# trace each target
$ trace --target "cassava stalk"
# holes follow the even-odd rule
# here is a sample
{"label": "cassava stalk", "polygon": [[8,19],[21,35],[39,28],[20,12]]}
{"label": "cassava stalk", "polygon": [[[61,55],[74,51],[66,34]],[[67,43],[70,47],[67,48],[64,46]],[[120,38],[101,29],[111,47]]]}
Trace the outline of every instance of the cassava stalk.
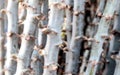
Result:
{"label": "cassava stalk", "polygon": [[50,10],[49,14],[50,12],[49,17],[48,28],[46,28],[45,27],[44,32],[47,32],[48,33],[47,38],[46,46],[45,47],[44,62],[44,70],[43,75],[57,75],[56,71],[57,72],[58,65],[57,61],[58,62],[59,45],[60,44],[62,43],[61,37],[60,33],[61,35],[61,30],[62,24],[64,20],[64,11],[63,13],[64,9],[63,10],[64,6],[64,3],[60,0],[49,0],[50,4]]}
{"label": "cassava stalk", "polygon": [[[71,40],[72,34],[72,26],[73,16],[73,12],[72,14],[73,10],[73,2],[75,1],[71,0],[65,0],[65,2],[67,6],[66,11],[65,9],[66,15],[66,29],[67,39],[67,44],[68,42],[67,46],[69,50],[70,47]],[[66,54],[66,58],[69,57],[69,53],[67,51]],[[65,68],[65,72],[67,72],[67,69],[68,65],[66,65]],[[68,60],[67,58],[65,63],[67,64],[69,61],[68,62],[69,58]]]}
{"label": "cassava stalk", "polygon": [[6,11],[8,22],[7,38],[7,49],[6,54],[5,69],[5,75],[14,75],[14,74],[16,70],[16,62],[14,57],[13,56],[17,54],[18,48],[18,38],[16,34],[18,34],[18,0],[8,0],[7,10]]}
{"label": "cassava stalk", "polygon": [[[90,63],[88,63],[87,69],[85,75],[91,75],[89,74],[94,75],[96,75],[97,65],[99,62],[100,56],[102,51],[103,51],[102,47],[104,42],[106,38],[103,36],[108,36],[108,29],[110,25],[111,19],[115,11],[115,7],[117,4],[117,0],[111,0],[107,1],[107,4],[103,14],[104,17],[102,17],[99,23],[98,31],[97,32],[94,38],[96,41],[97,39],[97,42],[93,42],[92,48],[91,51],[92,49],[91,53],[90,60],[89,59]],[[108,18],[109,17],[111,18]]]}
{"label": "cassava stalk", "polygon": [[[4,34],[3,36],[4,30],[4,16],[0,11],[0,75],[3,75],[3,72],[2,71],[4,67],[3,68],[4,62],[4,55],[5,57],[4,52],[5,52],[4,49]],[[0,0],[0,10],[4,8],[4,3],[5,1]]]}
{"label": "cassava stalk", "polygon": [[24,23],[24,28],[22,36],[21,34],[22,41],[18,56],[17,61],[17,70],[15,75],[22,75],[22,74],[24,75],[32,73],[32,72],[30,68],[31,57],[33,50],[33,49],[35,42],[35,36],[36,28],[38,23],[38,19],[37,18],[40,14],[40,7],[39,0],[29,0],[28,3],[26,10],[27,8],[27,14],[26,19]]}
{"label": "cassava stalk", "polygon": [[68,52],[69,56],[68,54],[68,57],[65,57],[68,59],[68,63],[66,63],[66,67],[67,65],[66,70],[66,71],[65,75],[73,74],[77,75],[79,71],[79,65],[80,61],[79,63],[80,58],[79,60],[80,56],[80,52],[81,48],[82,39],[77,39],[77,37],[81,37],[80,38],[83,36],[84,22],[84,13],[85,11],[84,10],[85,0],[75,0],[74,3],[74,12],[73,19],[72,32],[72,36],[70,46],[70,50]]}
{"label": "cassava stalk", "polygon": [[[109,54],[108,52],[107,59],[109,62],[106,66],[106,74],[104,75],[113,75],[114,74],[114,75],[119,75],[118,71],[117,73],[118,70],[117,69],[119,68],[117,68],[119,65],[119,60],[117,59],[115,59],[115,60],[111,58],[112,54],[115,54],[112,52],[119,52],[120,44],[118,40],[119,40],[120,36],[118,32],[120,31],[120,20],[119,22],[120,16],[117,15],[120,15],[120,11],[119,7],[120,9],[120,4],[118,5],[116,5],[117,10],[116,11],[116,16],[115,14],[114,18],[113,22],[114,20],[113,25],[113,29],[111,30],[111,34],[109,34],[113,36],[112,37],[110,41]],[[114,73],[115,70],[116,73],[115,74]],[[116,66],[116,70],[115,68]],[[119,2],[119,1],[118,0],[118,2]],[[116,63],[115,61],[116,60]]]}

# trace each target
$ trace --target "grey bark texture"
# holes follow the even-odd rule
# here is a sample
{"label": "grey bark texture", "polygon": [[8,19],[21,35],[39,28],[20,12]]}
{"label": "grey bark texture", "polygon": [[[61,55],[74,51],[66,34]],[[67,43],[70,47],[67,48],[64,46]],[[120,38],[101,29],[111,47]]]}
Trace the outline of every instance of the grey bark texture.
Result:
{"label": "grey bark texture", "polygon": [[[65,9],[66,17],[66,27],[67,41],[67,48],[70,49],[70,46],[72,34],[72,29],[73,15],[73,5],[74,3],[73,2],[75,1],[71,0],[65,0],[65,2],[67,6],[66,11]],[[69,53],[67,51],[66,54],[66,58],[69,57]],[[67,63],[65,64],[69,63],[69,59],[66,59],[65,63]],[[67,69],[68,65],[66,65],[65,68],[65,72],[67,72]]]}
{"label": "grey bark texture", "polygon": [[18,0],[12,1],[14,0],[9,0],[7,6],[6,12],[8,21],[8,25],[7,36],[7,49],[6,54],[5,69],[5,75],[13,75],[15,73],[16,69],[16,58],[15,60],[14,55],[16,55],[18,51],[18,36],[17,38],[18,31]]}
{"label": "grey bark texture", "polygon": [[[109,54],[108,52],[107,59],[109,62],[106,66],[106,75],[113,75],[113,74],[116,75],[118,75],[118,73],[116,73],[118,70],[116,70],[117,68],[119,65],[117,65],[119,60],[117,58],[113,59],[115,58],[111,58],[112,56],[117,55],[117,56],[119,55],[115,54],[115,52],[119,52],[119,50],[120,44],[118,40],[119,40],[120,36],[118,32],[120,31],[120,27],[119,29],[120,25],[120,20],[119,22],[120,16],[117,16],[120,14],[120,10],[119,7],[120,9],[120,4],[116,5],[116,7],[117,8],[115,13],[118,14],[114,16],[113,25],[113,27],[111,31],[113,33],[109,34],[112,35],[112,39],[110,41]],[[114,70],[115,72],[115,74],[114,74]],[[118,2],[119,4],[119,1]],[[116,69],[115,68],[116,66]]]}
{"label": "grey bark texture", "polygon": [[[119,41],[118,41],[120,37],[119,33],[115,34],[113,38],[114,42],[115,43],[110,43],[115,45],[114,46],[112,45],[114,48],[110,48],[111,50],[115,50],[115,52],[119,52],[119,49],[120,45]],[[119,56],[120,54],[116,55],[115,62],[116,60],[116,63],[114,71],[115,71],[114,74],[115,75],[119,75],[120,73],[119,74],[120,68],[120,63]],[[116,16],[115,19],[114,23],[114,27],[113,30],[117,32],[119,32],[120,30],[119,26],[120,28],[120,20],[119,22],[120,16]],[[120,10],[118,8],[118,14],[120,14]],[[108,71],[108,72],[109,73],[111,70]],[[120,8],[120,6],[117,7]],[[112,63],[111,65],[113,65]],[[117,59],[117,57],[118,57],[118,58]],[[108,64],[108,66],[109,66],[109,65]],[[109,67],[108,68],[109,70]],[[110,66],[110,68],[111,68],[111,67]],[[108,74],[107,73],[107,75],[108,75]]]}
{"label": "grey bark texture", "polygon": [[40,21],[39,22],[39,26],[38,24],[39,28],[38,33],[39,34],[38,36],[39,40],[38,38],[39,44],[39,45],[41,48],[42,50],[44,48],[46,44],[47,36],[46,34],[42,33],[42,28],[43,28],[47,27],[48,23],[48,0],[43,0],[45,1],[41,1],[41,14],[42,16]]}
{"label": "grey bark texture", "polygon": [[38,22],[37,18],[35,17],[38,17],[40,14],[40,7],[39,0],[29,0],[28,3],[28,5],[26,9],[27,9],[27,14],[26,19],[24,23],[24,28],[22,36],[21,34],[22,40],[21,46],[20,48],[17,59],[17,70],[15,75],[26,75],[32,73],[31,68],[30,70],[31,57],[33,50],[33,48],[35,44],[35,35],[36,29]]}
{"label": "grey bark texture", "polygon": [[[40,57],[38,50],[34,49],[34,50],[31,57],[31,64],[30,62],[31,67],[29,67],[33,70],[33,74],[36,75],[42,75],[43,71],[43,69],[42,65],[44,65],[39,61],[43,61],[40,59],[39,60],[39,55]],[[36,33],[35,37],[37,37],[37,39],[35,41],[35,45],[38,45],[38,27],[36,30]],[[34,45],[34,47],[35,47],[35,46]]]}
{"label": "grey bark texture", "polygon": [[[78,72],[79,68],[79,66],[80,60],[79,62],[80,54],[82,40],[81,37],[83,37],[84,22],[84,10],[85,0],[75,0],[74,3],[74,10],[73,23],[72,32],[72,36],[70,46],[70,50],[68,52],[69,56],[68,54],[67,60],[68,58],[68,63],[66,63],[66,71],[65,75],[74,74],[76,74],[74,75],[78,74],[79,70]],[[77,37],[80,37],[78,40]]]}
{"label": "grey bark texture", "polygon": [[94,38],[96,38],[94,39],[98,41],[97,42],[93,42],[91,56],[90,57],[90,61],[89,59],[90,63],[88,63],[87,69],[85,75],[90,75],[88,74],[95,75],[96,75],[97,65],[99,62],[99,61],[101,54],[102,50],[103,51],[102,47],[104,42],[106,38],[104,37],[108,36],[108,31],[110,24],[111,20],[112,19],[107,17],[109,16],[113,16],[115,11],[115,6],[117,5],[116,2],[117,4],[116,0],[111,0],[107,1],[107,4],[103,14],[105,17],[102,17],[99,23],[98,29],[96,34]]}
{"label": "grey bark texture", "polygon": [[114,75],[120,75],[120,71],[119,73],[120,69],[120,59],[119,61],[120,57],[120,54],[118,54],[115,58],[116,62],[116,66],[115,70]]}
{"label": "grey bark texture", "polygon": [[0,0],[0,75],[119,75],[120,61],[120,24],[120,1],[118,0],[4,0]]}
{"label": "grey bark texture", "polygon": [[73,2],[75,1],[71,0],[65,0],[65,2],[67,6],[66,11],[65,9],[66,17],[66,33],[67,31],[66,35],[67,33],[67,39],[69,45],[71,40],[72,34],[72,28],[73,14],[73,5],[74,3]]}
{"label": "grey bark texture", "polygon": [[32,58],[31,64],[31,68],[32,68],[34,73],[32,74],[35,75],[42,75],[43,71],[43,62],[42,57],[40,60],[40,56],[38,51],[36,50],[34,50],[32,54],[31,60]]}
{"label": "grey bark texture", "polygon": [[[4,32],[4,16],[0,11],[0,71],[0,75],[3,75],[4,63],[4,62],[5,56],[4,58],[5,54],[4,43],[4,34],[3,36]],[[4,1],[0,0],[0,10],[1,12],[1,9],[5,8],[4,7]]]}
{"label": "grey bark texture", "polygon": [[[66,17],[66,27],[67,41],[67,48],[70,49],[70,46],[72,34],[72,26],[73,16],[73,12],[72,14],[73,10],[73,5],[74,3],[73,2],[75,1],[71,0],[65,0],[65,2],[67,6],[66,11],[65,9]],[[69,57],[69,53],[67,51],[66,54],[66,58]],[[65,72],[67,72],[67,69],[68,65],[66,65],[65,68]],[[67,64],[69,61],[68,62],[69,58],[68,60],[67,58],[65,63]]]}
{"label": "grey bark texture", "polygon": [[80,68],[80,70],[79,75],[84,75],[85,71],[84,71],[86,67],[87,63],[87,58],[89,54],[89,52],[90,51],[86,50],[82,59],[83,59],[82,64]]}
{"label": "grey bark texture", "polygon": [[43,32],[47,32],[48,33],[47,36],[47,40],[45,48],[44,52],[45,50],[44,59],[44,70],[43,75],[57,75],[58,61],[59,45],[60,44],[62,43],[61,37],[60,33],[61,33],[62,24],[64,21],[64,14],[63,10],[64,11],[63,7],[65,7],[61,4],[63,4],[61,0],[49,0],[50,4],[50,10],[48,26],[47,28],[43,29]]}

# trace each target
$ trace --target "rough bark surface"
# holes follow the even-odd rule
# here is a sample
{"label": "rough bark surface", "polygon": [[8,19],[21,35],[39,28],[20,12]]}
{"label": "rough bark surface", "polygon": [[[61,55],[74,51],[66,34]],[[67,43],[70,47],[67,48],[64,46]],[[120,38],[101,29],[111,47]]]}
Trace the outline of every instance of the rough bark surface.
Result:
{"label": "rough bark surface", "polygon": [[[2,72],[4,65],[4,59],[5,58],[4,55],[5,57],[4,53],[5,55],[4,51],[5,53],[4,49],[4,45],[3,47],[4,43],[4,34],[3,36],[4,32],[4,18],[2,17],[4,17],[2,13],[0,11],[0,75],[3,75],[3,72]],[[0,0],[0,10],[4,8],[4,1]]]}
{"label": "rough bark surface", "polygon": [[[119,75],[120,74],[119,71],[120,71],[119,69],[120,69],[120,60],[119,60],[119,56],[120,54],[116,56],[118,56],[118,58],[115,58],[116,64],[114,63],[113,64],[110,64],[112,67],[114,67],[113,69],[115,70],[112,71],[111,69],[109,69],[109,68],[111,68],[111,67],[108,67],[108,69],[109,69],[107,73],[107,75],[111,72],[111,75],[112,75],[112,72],[114,73],[114,75]],[[114,46],[116,46],[114,50],[117,52],[119,51],[120,44],[118,43],[119,41],[118,40],[120,38],[119,34],[116,34],[116,37],[113,38],[116,42],[114,42],[115,43]],[[118,29],[117,30],[120,31],[119,26],[120,26],[120,24],[118,20],[117,21],[119,25],[117,26]],[[114,62],[114,60],[111,61]],[[113,71],[115,71],[115,72],[113,72]],[[120,14],[120,13],[119,13]],[[120,17],[119,18],[120,18]],[[116,38],[116,39],[115,39]],[[112,43],[111,43],[112,44]],[[115,65],[114,64],[115,64]],[[109,65],[108,65],[109,66]],[[115,67],[114,67],[115,66]]]}
{"label": "rough bark surface", "polygon": [[[114,75],[112,74],[116,75],[119,75],[118,70],[117,66],[118,68],[119,66],[119,61],[116,57],[115,59],[110,57],[112,57],[112,55],[117,55],[113,53],[115,52],[119,52],[120,45],[119,41],[118,41],[120,37],[119,33],[116,33],[120,31],[120,20],[119,22],[120,16],[117,16],[118,15],[114,16],[114,18],[113,27],[111,31],[113,33],[109,34],[112,35],[112,39],[110,41],[109,54],[108,52],[107,59],[109,62],[106,66],[106,74],[104,75]],[[120,9],[120,4],[118,5],[116,5],[117,11],[116,9],[116,14],[120,15],[118,14],[120,14],[120,10],[119,7]],[[116,66],[116,70],[115,68]],[[115,71],[115,74],[114,73]]]}
{"label": "rough bark surface", "polygon": [[35,42],[35,34],[36,30],[35,32],[38,22],[39,21],[35,18],[38,17],[40,14],[40,7],[39,0],[30,0],[28,1],[27,14],[26,19],[24,23],[24,28],[22,36],[21,34],[22,41],[18,56],[17,61],[17,70],[15,75],[26,75],[32,73],[31,69],[30,68],[31,57],[33,50],[33,49]]}
{"label": "rough bark surface", "polygon": [[71,74],[76,74],[74,75],[78,74],[79,70],[78,72],[79,68],[79,62],[80,64],[79,60],[81,47],[82,39],[77,39],[77,37],[81,37],[79,38],[83,37],[84,22],[84,17],[83,13],[84,15],[84,10],[85,0],[75,0],[74,3],[74,11],[73,22],[72,35],[70,47],[70,50],[68,51],[69,55],[67,58],[68,59],[68,63],[66,63],[67,67],[66,68],[66,75]]}
{"label": "rough bark surface", "polygon": [[18,36],[17,38],[18,30],[18,0],[12,1],[14,0],[9,0],[8,3],[6,12],[8,21],[8,25],[7,36],[7,50],[6,54],[5,69],[5,75],[13,75],[15,73],[16,69],[16,58],[15,60],[14,55],[16,55],[18,51]]}
{"label": "rough bark surface", "polygon": [[51,2],[50,5],[50,10],[49,14],[50,12],[48,26],[46,30],[49,30],[47,37],[47,40],[45,48],[44,61],[44,70],[43,75],[57,75],[58,59],[59,48],[59,44],[63,43],[62,42],[60,32],[61,34],[62,23],[64,22],[64,18],[62,17],[64,17],[63,10],[65,10],[61,7],[63,7],[62,5],[62,1],[60,0],[48,0]]}
{"label": "rough bark surface", "polygon": [[108,30],[111,22],[111,18],[108,19],[107,17],[109,16],[113,16],[115,11],[115,5],[117,5],[116,2],[117,4],[116,0],[111,0],[107,1],[107,4],[103,14],[105,16],[103,17],[102,17],[99,23],[99,26],[96,34],[94,38],[95,38],[96,42],[94,40],[92,47],[91,51],[92,50],[91,54],[90,59],[90,61],[89,59],[90,63],[88,63],[87,69],[85,75],[91,75],[89,74],[93,75],[96,75],[97,65],[99,62],[99,61],[101,54],[102,50],[103,51],[102,47],[104,42],[106,38],[107,35],[108,37]]}
{"label": "rough bark surface", "polygon": [[120,61],[120,55],[119,51],[120,45],[120,8],[120,0],[4,0],[0,0],[0,75],[119,75]]}
{"label": "rough bark surface", "polygon": [[[66,15],[66,28],[67,42],[67,48],[70,49],[70,46],[72,34],[72,26],[73,16],[73,12],[72,14],[73,10],[73,0],[65,0],[65,2],[67,6],[66,11],[65,9]],[[69,57],[69,53],[67,51],[66,54],[66,58]],[[67,72],[67,69],[68,65],[66,65],[65,68],[65,72]],[[70,59],[66,59],[66,63],[65,61],[66,64],[70,62],[68,60]]]}

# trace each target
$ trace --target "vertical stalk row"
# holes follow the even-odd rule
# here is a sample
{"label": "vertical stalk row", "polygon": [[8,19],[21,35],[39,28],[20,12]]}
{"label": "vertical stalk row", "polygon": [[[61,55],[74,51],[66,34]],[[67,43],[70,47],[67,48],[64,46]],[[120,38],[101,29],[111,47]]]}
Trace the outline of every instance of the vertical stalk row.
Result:
{"label": "vertical stalk row", "polygon": [[16,55],[18,51],[18,36],[17,38],[18,30],[18,0],[8,0],[7,10],[6,11],[8,22],[7,38],[7,50],[6,54],[5,69],[5,75],[13,75],[15,73],[16,69],[16,58],[15,60],[14,55]]}
{"label": "vertical stalk row", "polygon": [[[4,30],[4,17],[2,13],[0,12],[0,70],[0,75],[3,75],[2,71],[4,66],[3,67],[4,63],[4,57],[5,59],[4,55],[5,57],[4,52],[5,52],[4,49],[4,34],[3,36]],[[0,10],[1,11],[1,9],[5,8],[4,7],[4,1],[0,0]]]}
{"label": "vertical stalk row", "polygon": [[109,35],[108,36],[108,31],[111,21],[113,14],[114,16],[115,9],[115,5],[118,5],[116,3],[118,2],[115,0],[110,0],[106,2],[108,3],[107,4],[103,14],[103,16],[100,21],[99,24],[97,32],[94,38],[95,40],[93,43],[92,47],[91,51],[92,49],[91,53],[90,60],[89,59],[90,63],[88,63],[87,69],[85,75],[91,75],[89,74],[93,75],[96,75],[97,65],[99,62],[99,61],[101,54],[102,50],[103,51],[102,47],[105,40],[106,39],[108,39]]}
{"label": "vertical stalk row", "polygon": [[70,45],[70,49],[67,54],[69,54],[68,57],[65,57],[68,59],[68,63],[66,63],[66,67],[67,65],[66,70],[66,71],[65,75],[73,74],[77,75],[79,71],[79,65],[80,61],[79,63],[80,58],[79,60],[80,56],[80,52],[81,48],[82,40],[81,38],[83,37],[84,21],[84,13],[85,11],[84,10],[85,0],[75,0],[74,3],[74,11],[73,15],[74,13],[73,18],[72,32],[72,36]]}
{"label": "vertical stalk row", "polygon": [[49,0],[50,4],[50,11],[49,18],[48,27],[43,29],[42,31],[47,34],[47,40],[45,48],[44,52],[45,50],[44,59],[44,70],[43,75],[57,75],[58,61],[59,45],[60,44],[62,43],[61,37],[60,33],[61,34],[62,23],[64,22],[64,11],[63,13],[64,9],[64,3],[60,0]]}
{"label": "vertical stalk row", "polygon": [[33,50],[33,49],[35,42],[35,36],[36,28],[38,23],[38,19],[37,18],[39,17],[40,13],[40,7],[39,0],[29,0],[27,4],[27,8],[26,6],[27,11],[26,20],[24,22],[24,28],[23,32],[21,36],[22,40],[20,49],[18,54],[17,61],[17,70],[15,75],[24,75],[32,73],[31,66],[30,68],[31,57]]}

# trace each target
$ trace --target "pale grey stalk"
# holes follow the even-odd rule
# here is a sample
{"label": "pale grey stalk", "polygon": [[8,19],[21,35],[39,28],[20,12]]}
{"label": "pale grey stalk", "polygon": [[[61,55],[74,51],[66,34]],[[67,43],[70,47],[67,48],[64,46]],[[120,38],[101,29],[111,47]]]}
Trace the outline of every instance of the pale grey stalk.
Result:
{"label": "pale grey stalk", "polygon": [[116,57],[118,58],[115,58],[116,62],[116,66],[115,70],[114,75],[120,75],[120,52]]}
{"label": "pale grey stalk", "polygon": [[34,74],[32,75],[42,75],[43,71],[43,62],[42,64],[43,59],[42,61],[39,56],[39,52],[36,50],[34,50],[32,54],[31,60],[32,58],[31,65],[32,70],[33,68]]}
{"label": "pale grey stalk", "polygon": [[64,21],[64,11],[63,13],[64,9],[62,7],[62,1],[60,0],[49,0],[50,4],[50,10],[49,14],[50,12],[49,17],[48,27],[47,29],[51,31],[49,32],[48,32],[46,45],[45,47],[44,62],[44,70],[43,75],[57,75],[56,71],[57,73],[58,61],[58,57],[59,49],[58,45],[62,43],[61,37],[60,33],[61,35],[61,31],[62,25]]}
{"label": "pale grey stalk", "polygon": [[[43,2],[42,0],[41,9],[41,14],[43,15],[44,19],[40,20],[40,22],[41,26],[46,27],[47,27],[48,23],[48,0],[44,0]],[[40,44],[41,48],[44,48],[46,44],[47,36],[46,34],[42,33],[41,29],[39,29],[38,33],[39,33],[38,37],[39,36],[38,42],[39,40],[39,46]]]}
{"label": "pale grey stalk", "polygon": [[25,1],[21,2],[21,10],[20,8],[21,13],[19,15],[19,21],[22,22],[26,19],[27,11],[27,10],[25,6],[27,6],[23,3],[27,3],[28,0],[23,0]]}
{"label": "pale grey stalk", "polygon": [[[71,40],[72,34],[72,28],[73,14],[73,5],[74,3],[73,2],[75,1],[71,0],[65,0],[65,2],[67,6],[66,11],[65,9],[66,15],[66,28],[67,40],[67,44],[68,50],[70,47]],[[67,51],[66,54],[66,58],[69,57],[69,53]],[[65,72],[67,72],[67,69],[68,65],[66,65],[65,68]],[[68,60],[67,58],[65,63],[67,64],[69,62],[69,58]]]}
{"label": "pale grey stalk", "polygon": [[81,64],[79,75],[84,75],[84,70],[87,64],[87,60],[89,53],[89,52],[90,51],[86,50],[83,57],[82,66]]}
{"label": "pale grey stalk", "polygon": [[[3,64],[4,66],[4,55],[5,57],[4,52],[5,52],[4,49],[4,34],[3,36],[4,32],[4,16],[0,11],[0,75],[3,75],[3,72],[2,71],[4,67]],[[5,1],[0,0],[0,10],[4,8],[4,3]]]}
{"label": "pale grey stalk", "polygon": [[18,38],[16,34],[18,34],[18,0],[8,0],[7,10],[6,11],[8,22],[7,38],[7,49],[6,54],[5,69],[5,75],[13,75],[15,73],[16,69],[16,62],[14,58],[13,59],[13,55],[17,54],[18,48]]}
{"label": "pale grey stalk", "polygon": [[[43,71],[43,63],[44,59],[43,61],[43,55],[42,57],[39,53],[39,50],[34,50],[31,57],[32,61],[31,62],[31,68],[33,69],[34,73],[34,75],[42,75]],[[35,45],[37,46],[39,43],[38,39],[39,41],[38,34],[38,27],[36,30],[36,35],[34,35],[38,38],[35,40]]]}
{"label": "pale grey stalk", "polygon": [[[114,32],[110,35],[112,35],[112,40],[111,38],[110,42],[109,52],[106,59],[110,62],[107,64],[106,63],[106,67],[105,71],[106,71],[105,75],[113,75],[113,74],[116,75],[119,75],[119,73],[117,73],[119,71],[117,70],[118,68],[117,67],[119,66],[119,62],[118,64],[119,60],[117,58],[115,63],[115,60],[111,58],[111,54],[114,52],[119,52],[120,44],[118,40],[119,40],[120,36],[118,32],[120,31],[120,20],[119,22],[120,16],[117,15],[120,15],[120,11],[119,7],[120,9],[120,4],[118,5],[116,5],[117,10],[116,11],[116,15],[114,17],[113,27],[112,32]],[[116,73],[115,74],[114,73],[114,70]],[[119,2],[120,2],[120,1],[116,1]],[[116,70],[115,68],[116,65]]]}
{"label": "pale grey stalk", "polygon": [[67,6],[66,11],[65,9],[66,15],[66,29],[67,37],[68,45],[70,43],[72,35],[72,28],[73,14],[73,2],[75,1],[71,0],[65,0],[65,2]]}
{"label": "pale grey stalk", "polygon": [[38,19],[35,17],[38,17],[40,14],[40,7],[39,0],[29,0],[28,3],[28,5],[26,9],[27,9],[27,13],[26,20],[24,22],[24,28],[22,36],[21,35],[22,41],[21,46],[19,52],[17,60],[17,70],[15,75],[24,75],[32,73],[31,69],[30,68],[31,57],[32,55],[33,49],[35,42],[35,36],[36,28],[38,23]]}
{"label": "pale grey stalk", "polygon": [[84,24],[84,14],[85,10],[84,12],[85,7],[84,9],[85,1],[86,0],[75,0],[74,3],[74,12],[73,19],[72,36],[70,46],[70,51],[69,49],[68,54],[69,54],[67,58],[68,59],[69,59],[67,64],[66,62],[67,67],[65,75],[73,74],[77,75],[79,71],[79,65],[80,61],[79,60],[80,56],[80,52],[82,45],[81,47],[82,41],[82,39],[77,39],[77,37],[81,37],[79,38],[83,37],[83,30],[85,25]]}
{"label": "pale grey stalk", "polygon": [[98,41],[99,42],[93,42],[92,48],[91,51],[92,49],[91,53],[90,60],[88,60],[92,62],[88,63],[87,69],[85,75],[91,75],[89,74],[94,75],[96,75],[97,65],[97,64],[99,61],[101,53],[103,50],[102,48],[105,38],[101,37],[104,36],[108,36],[108,30],[111,22],[111,18],[108,19],[107,17],[109,16],[113,16],[113,15],[115,11],[115,7],[117,4],[117,0],[111,0],[107,1],[107,4],[105,10],[103,14],[105,17],[102,17],[101,21],[100,19],[98,30],[94,38],[94,39]]}
{"label": "pale grey stalk", "polygon": [[[93,38],[95,35],[98,29],[98,24],[100,21],[102,14],[103,14],[105,8],[105,5],[106,5],[106,0],[101,0],[99,1],[99,4],[95,14],[96,13],[92,22],[93,25],[88,25],[87,29],[86,29],[86,36],[89,36],[89,38]],[[88,45],[88,47],[92,45],[92,42],[91,41],[88,41],[88,44],[87,45]],[[86,65],[88,65],[86,64]],[[86,62],[87,63],[87,62]],[[85,72],[84,73],[85,73]]]}

